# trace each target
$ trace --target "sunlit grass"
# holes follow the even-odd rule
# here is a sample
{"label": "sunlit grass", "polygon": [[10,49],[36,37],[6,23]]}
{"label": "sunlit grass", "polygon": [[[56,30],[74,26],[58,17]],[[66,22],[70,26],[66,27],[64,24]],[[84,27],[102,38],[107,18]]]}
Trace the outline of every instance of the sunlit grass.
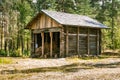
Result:
{"label": "sunlit grass", "polygon": [[12,59],[8,58],[6,58],[0,57],[0,64],[9,64],[13,62]]}

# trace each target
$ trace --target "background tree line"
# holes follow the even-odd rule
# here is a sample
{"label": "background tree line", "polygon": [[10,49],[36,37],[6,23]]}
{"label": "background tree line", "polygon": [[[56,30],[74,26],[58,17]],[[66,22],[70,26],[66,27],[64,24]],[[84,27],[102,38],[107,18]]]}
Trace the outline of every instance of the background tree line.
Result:
{"label": "background tree line", "polygon": [[0,54],[6,56],[28,56],[30,52],[31,48],[31,44],[30,31],[24,29],[27,24],[35,15],[41,11],[41,9],[53,10],[70,13],[84,15],[86,15],[96,19],[110,28],[111,29],[103,30],[102,31],[103,35],[102,42],[102,49],[119,49],[120,47],[120,6],[120,0],[0,0]]}

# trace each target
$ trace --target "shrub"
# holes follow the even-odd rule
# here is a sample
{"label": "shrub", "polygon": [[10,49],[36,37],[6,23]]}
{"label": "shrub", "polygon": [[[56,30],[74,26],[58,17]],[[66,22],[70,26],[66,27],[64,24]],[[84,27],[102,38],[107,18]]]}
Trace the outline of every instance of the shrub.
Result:
{"label": "shrub", "polygon": [[10,51],[10,56],[13,57],[20,57],[19,53],[16,52],[16,50],[14,51]]}
{"label": "shrub", "polygon": [[30,56],[30,51],[28,50],[24,50],[23,55],[24,56]]}
{"label": "shrub", "polygon": [[0,56],[5,56],[3,57],[7,56],[7,54],[5,50],[0,50]]}

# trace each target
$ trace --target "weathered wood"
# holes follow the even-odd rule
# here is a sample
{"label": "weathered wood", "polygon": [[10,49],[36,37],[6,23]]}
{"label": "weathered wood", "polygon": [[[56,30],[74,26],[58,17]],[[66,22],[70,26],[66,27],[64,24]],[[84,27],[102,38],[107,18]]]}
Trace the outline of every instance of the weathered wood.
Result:
{"label": "weathered wood", "polygon": [[77,27],[77,53],[80,58],[79,47],[79,27]]}
{"label": "weathered wood", "polygon": [[37,36],[38,35],[34,34],[34,53],[35,53],[37,42]]}
{"label": "weathered wood", "polygon": [[76,34],[74,34],[68,33],[69,36],[77,36],[77,31]]}
{"label": "weathered wood", "polygon": [[52,39],[53,41],[53,34],[54,33],[50,32],[50,57],[52,57],[52,48],[53,46],[52,45],[53,43]]}
{"label": "weathered wood", "polygon": [[49,28],[45,29],[37,29],[33,30],[33,33],[38,34],[36,33],[47,32],[60,32],[61,30],[61,28]]}
{"label": "weathered wood", "polygon": [[99,30],[97,30],[97,40],[96,38],[97,42],[97,55],[99,55]]}
{"label": "weathered wood", "polygon": [[89,29],[88,27],[87,39],[87,53],[89,56],[90,51],[89,44]]}
{"label": "weathered wood", "polygon": [[41,35],[42,39],[42,58],[44,54],[44,33],[42,31]]}
{"label": "weathered wood", "polygon": [[68,54],[68,27],[66,27],[66,57]]}
{"label": "weathered wood", "polygon": [[68,33],[75,34],[77,34],[77,27],[72,27],[72,26],[68,28]]}
{"label": "weathered wood", "polygon": [[99,30],[99,56],[101,53],[101,44],[102,46],[101,42],[102,44],[101,35],[101,30]]}
{"label": "weathered wood", "polygon": [[97,35],[97,29],[92,28],[94,29],[89,29],[89,34],[93,35]]}
{"label": "weathered wood", "polygon": [[97,45],[97,41],[96,36],[90,36],[89,38],[90,42],[89,46],[90,44],[90,53],[91,55],[95,55],[97,52],[97,47],[96,49]]}
{"label": "weathered wood", "polygon": [[68,44],[69,42],[68,46],[69,50],[67,51],[69,52],[68,56],[75,55],[77,54],[77,35],[75,36],[69,36],[68,34],[68,40],[69,40]]}
{"label": "weathered wood", "polygon": [[79,51],[81,55],[87,54],[87,36],[79,36]]}
{"label": "weathered wood", "polygon": [[32,47],[31,52],[31,58],[32,56],[32,55],[34,51],[33,48],[34,50],[34,37],[32,29],[31,31],[31,49]]}
{"label": "weathered wood", "polygon": [[[60,57],[63,57],[63,55],[69,56],[78,54],[77,55],[79,56],[82,55],[86,55],[86,54],[90,55],[94,55],[96,54],[98,55],[100,51],[99,52],[100,46],[100,32],[98,31],[93,31],[98,33],[97,34],[95,33],[89,32],[93,30],[91,29],[87,28],[83,28],[88,30],[81,30],[82,31],[86,31],[82,33],[83,32],[80,32],[81,27],[80,29],[80,27],[76,27],[73,29],[77,30],[76,32],[72,31],[73,28],[69,28],[68,26],[64,26],[63,30],[62,28],[53,28],[37,29],[33,30],[33,33],[36,37],[36,34],[41,33],[42,41],[42,56],[45,56],[46,54],[46,57],[50,57],[48,56],[53,57],[58,56],[59,53],[54,52],[56,48],[53,49],[54,45],[54,37],[53,33],[56,32],[60,32],[60,38],[59,36],[60,42],[60,48],[59,46]],[[35,40],[33,41],[35,41],[34,44],[38,43],[36,41],[37,38],[34,37]],[[47,40],[46,45],[45,42],[43,41]],[[46,38],[43,37],[45,37],[44,33],[46,34]],[[64,50],[66,54],[62,54],[64,53]],[[100,29],[95,29],[98,30]],[[35,49],[35,44],[34,47]],[[85,32],[87,31],[87,33]],[[67,29],[64,29],[65,28]],[[76,28],[78,29],[75,29]],[[46,49],[45,47],[46,46]]]}
{"label": "weathered wood", "polygon": [[[32,23],[31,29],[42,29],[47,28],[58,27],[63,26],[57,22],[56,21],[52,19],[48,16],[44,14],[40,14],[42,15],[35,21],[34,22],[34,23]],[[35,22],[36,22],[37,23],[35,23]]]}
{"label": "weathered wood", "polygon": [[87,28],[80,28],[79,31],[80,34],[87,34],[88,31]]}
{"label": "weathered wood", "polygon": [[60,55],[58,56],[63,57],[64,57],[64,52],[65,48],[64,50],[65,46],[65,39],[63,27],[60,32]]}

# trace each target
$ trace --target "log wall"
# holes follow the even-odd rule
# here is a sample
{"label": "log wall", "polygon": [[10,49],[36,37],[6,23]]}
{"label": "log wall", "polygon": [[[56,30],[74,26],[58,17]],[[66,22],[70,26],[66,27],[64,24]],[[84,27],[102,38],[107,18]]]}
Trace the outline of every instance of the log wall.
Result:
{"label": "log wall", "polygon": [[64,26],[64,30],[65,36],[64,34],[65,38],[65,45],[64,43],[65,47],[65,52],[67,56],[76,55],[96,55],[100,54],[100,50],[99,52],[100,46],[100,29],[88,28],[76,27]]}

